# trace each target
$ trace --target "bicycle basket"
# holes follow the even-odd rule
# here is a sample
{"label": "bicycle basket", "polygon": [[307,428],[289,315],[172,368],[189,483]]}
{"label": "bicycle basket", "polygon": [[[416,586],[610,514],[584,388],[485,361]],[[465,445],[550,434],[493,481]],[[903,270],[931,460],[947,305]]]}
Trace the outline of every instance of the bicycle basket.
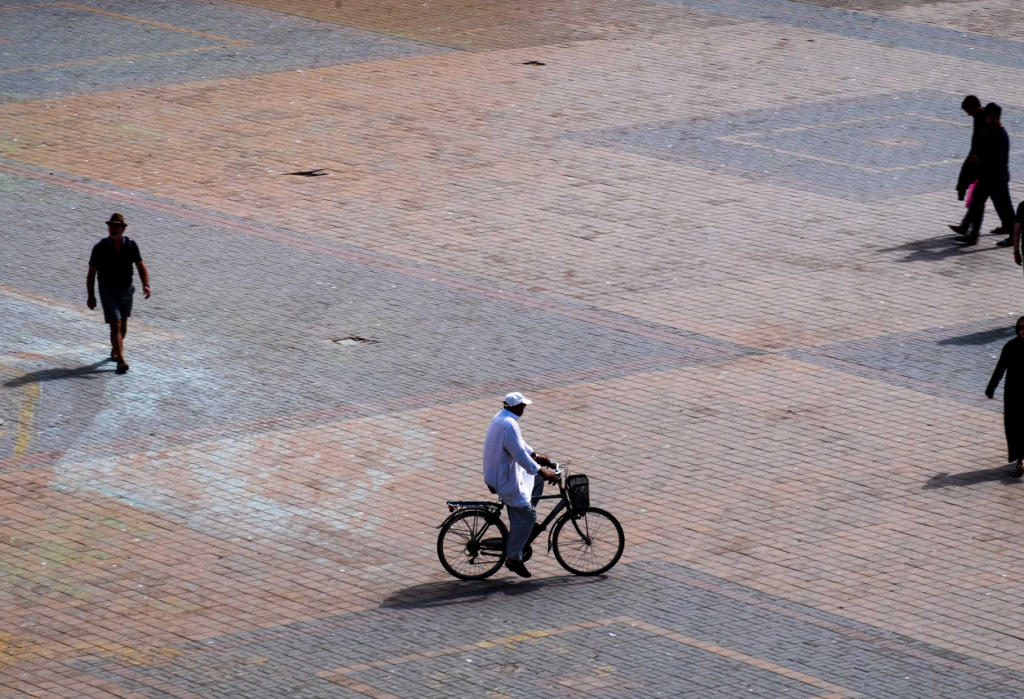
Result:
{"label": "bicycle basket", "polygon": [[566,480],[566,489],[571,505],[574,510],[585,509],[589,507],[589,480],[587,476],[582,474],[568,476]]}

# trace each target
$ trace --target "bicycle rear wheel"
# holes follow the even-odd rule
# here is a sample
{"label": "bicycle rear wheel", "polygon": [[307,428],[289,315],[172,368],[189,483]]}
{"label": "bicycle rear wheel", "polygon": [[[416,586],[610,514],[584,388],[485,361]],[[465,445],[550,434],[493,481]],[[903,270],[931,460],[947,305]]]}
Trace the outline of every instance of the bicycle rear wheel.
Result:
{"label": "bicycle rear wheel", "polygon": [[624,535],[621,525],[609,512],[596,508],[588,508],[575,513],[575,526],[573,521],[574,517],[568,514],[562,517],[556,524],[552,534],[554,555],[561,566],[568,571],[576,575],[587,576],[599,575],[611,569],[619,560],[624,550]]}
{"label": "bicycle rear wheel", "polygon": [[489,577],[501,568],[506,558],[507,528],[500,518],[483,510],[466,510],[450,518],[442,528],[438,536],[437,553],[442,566],[452,575],[463,580],[477,580]]}

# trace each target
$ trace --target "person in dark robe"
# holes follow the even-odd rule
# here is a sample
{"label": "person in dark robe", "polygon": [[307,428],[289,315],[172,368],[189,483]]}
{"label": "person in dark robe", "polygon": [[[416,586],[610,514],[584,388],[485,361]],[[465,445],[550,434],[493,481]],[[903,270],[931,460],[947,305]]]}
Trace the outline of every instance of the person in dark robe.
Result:
{"label": "person in dark robe", "polygon": [[997,365],[986,390],[987,397],[991,400],[1005,372],[1006,378],[1004,386],[1004,425],[1010,462],[1016,462],[1016,476],[1024,476],[1024,317],[1020,317],[1016,325],[1016,337],[1008,342],[1002,349]]}

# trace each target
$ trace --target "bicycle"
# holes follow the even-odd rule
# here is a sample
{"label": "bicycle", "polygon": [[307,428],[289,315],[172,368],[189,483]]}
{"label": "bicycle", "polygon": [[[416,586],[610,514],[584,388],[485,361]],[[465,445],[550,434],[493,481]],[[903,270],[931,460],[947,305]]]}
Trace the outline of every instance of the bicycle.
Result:
{"label": "bicycle", "polygon": [[[571,476],[568,470],[555,463],[553,467],[558,478],[559,494],[541,495],[540,500],[555,499],[561,500],[540,524],[536,524],[523,551],[522,561],[528,561],[532,556],[532,543],[564,509],[548,536],[548,552],[553,551],[557,561],[568,572],[584,577],[604,574],[617,563],[623,553],[625,541],[622,527],[613,515],[602,509],[589,507],[589,477],[581,474]],[[484,501],[447,501],[450,514],[439,527],[437,551],[440,562],[447,572],[461,580],[482,580],[496,573],[505,562],[508,529],[500,516],[505,505],[499,498],[498,502]]]}

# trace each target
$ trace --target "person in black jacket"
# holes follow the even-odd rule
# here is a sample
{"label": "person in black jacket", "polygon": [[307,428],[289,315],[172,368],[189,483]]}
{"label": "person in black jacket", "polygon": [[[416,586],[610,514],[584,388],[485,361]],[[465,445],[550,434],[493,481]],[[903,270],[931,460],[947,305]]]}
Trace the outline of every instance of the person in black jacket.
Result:
{"label": "person in black jacket", "polygon": [[1012,245],[1011,234],[1014,224],[1014,211],[1009,191],[1009,183],[1010,175],[1008,166],[1010,143],[1008,135],[1001,123],[1001,106],[990,102],[983,111],[986,128],[979,142],[978,181],[973,194],[970,210],[970,230],[959,239],[968,246],[976,243],[983,219],[985,203],[990,196],[1001,221],[1001,231],[1008,236],[998,244],[1005,247]]}
{"label": "person in black jacket", "polygon": [[[961,108],[973,121],[970,150],[962,165],[958,178],[956,188],[959,202],[965,200],[967,190],[978,178],[978,172],[979,152],[981,137],[985,129],[983,108],[979,98],[973,95],[968,95],[962,101]],[[970,214],[968,210],[959,225],[950,224],[949,228],[960,235],[966,235],[970,229],[969,225],[971,220]]]}
{"label": "person in black jacket", "polygon": [[1004,425],[1010,462],[1016,462],[1016,476],[1024,476],[1024,317],[1020,317],[1016,325],[1016,337],[1008,342],[1002,350],[997,365],[986,390],[987,397],[991,400],[1005,372],[1006,380],[1004,387]]}

